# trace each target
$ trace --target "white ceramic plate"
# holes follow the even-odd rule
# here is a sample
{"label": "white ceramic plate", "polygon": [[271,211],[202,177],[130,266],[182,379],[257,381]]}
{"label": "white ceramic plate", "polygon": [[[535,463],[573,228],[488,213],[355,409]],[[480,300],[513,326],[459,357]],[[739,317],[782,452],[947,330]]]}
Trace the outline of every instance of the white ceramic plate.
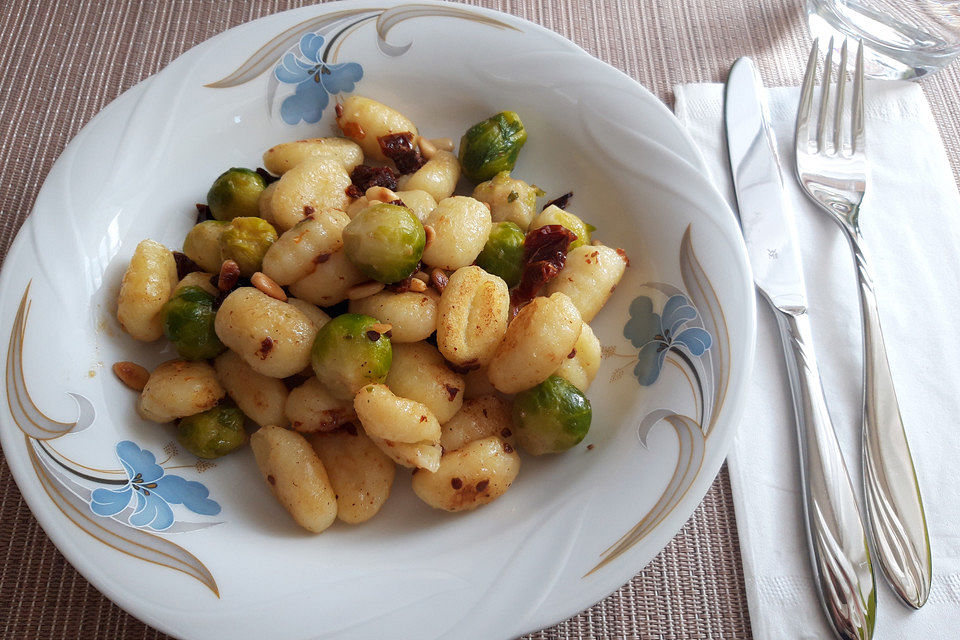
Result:
{"label": "white ceramic plate", "polygon": [[[753,288],[735,219],[710,184],[693,144],[667,109],[634,81],[545,29],[507,15],[453,5],[358,2],[307,7],[244,24],[199,45],[118,99],[82,130],[55,165],[7,259],[0,282],[0,332],[9,337],[1,434],[7,462],[37,519],[70,562],[103,593],[148,624],[183,638],[507,638],[557,622],[596,602],[632,577],[674,536],[706,492],[723,460],[741,409],[755,334]],[[599,227],[595,237],[626,250],[632,267],[593,325],[604,346],[604,364],[589,394],[595,413],[588,439],[563,456],[525,459],[518,481],[502,499],[477,511],[455,516],[433,511],[413,496],[407,472],[398,474],[392,496],[379,516],[358,528],[339,523],[318,537],[299,530],[263,486],[248,449],[209,465],[178,449],[172,428],[143,422],[134,411],[135,397],[108,372],[113,361],[132,360],[151,366],[172,356],[170,347],[138,344],[120,332],[113,315],[119,280],[136,244],[146,236],[176,248],[195,219],[194,205],[225,166],[255,166],[263,150],[277,142],[331,131],[333,93],[354,91],[376,98],[408,114],[426,135],[458,137],[469,125],[505,107],[520,112],[530,136],[515,173],[555,196],[573,189],[571,209]]]}

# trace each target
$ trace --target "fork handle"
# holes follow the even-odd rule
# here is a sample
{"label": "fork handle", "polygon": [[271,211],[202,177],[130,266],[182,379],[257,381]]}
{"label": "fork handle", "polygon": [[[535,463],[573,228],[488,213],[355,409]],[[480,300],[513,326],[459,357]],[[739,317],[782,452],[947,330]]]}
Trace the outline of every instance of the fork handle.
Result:
{"label": "fork handle", "polygon": [[864,372],[862,459],[866,504],[874,551],[888,581],[900,598],[910,606],[920,609],[928,598],[932,576],[932,560],[925,515],[913,461],[904,429],[885,348],[869,264],[858,231],[848,231],[857,269],[863,326]]}
{"label": "fork handle", "polygon": [[838,637],[844,640],[870,640],[873,631],[875,618],[875,582],[864,528],[854,493],[824,397],[814,351],[809,321],[806,313],[793,313],[777,310],[777,317],[786,357],[800,445],[802,485],[807,536],[820,601]]}

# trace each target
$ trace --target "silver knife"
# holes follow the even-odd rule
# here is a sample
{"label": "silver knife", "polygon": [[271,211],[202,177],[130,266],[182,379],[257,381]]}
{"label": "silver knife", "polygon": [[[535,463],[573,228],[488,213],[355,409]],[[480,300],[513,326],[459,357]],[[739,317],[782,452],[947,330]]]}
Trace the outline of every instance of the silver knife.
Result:
{"label": "silver knife", "polygon": [[825,401],[817,365],[807,311],[807,299],[792,209],[785,195],[775,137],[770,127],[763,86],[752,60],[742,57],[732,66],[726,83],[724,113],[728,151],[742,230],[758,290],[774,309],[784,346],[798,431],[806,528],[819,599],[839,639],[866,640],[873,636],[876,602],[875,581],[863,522]]}

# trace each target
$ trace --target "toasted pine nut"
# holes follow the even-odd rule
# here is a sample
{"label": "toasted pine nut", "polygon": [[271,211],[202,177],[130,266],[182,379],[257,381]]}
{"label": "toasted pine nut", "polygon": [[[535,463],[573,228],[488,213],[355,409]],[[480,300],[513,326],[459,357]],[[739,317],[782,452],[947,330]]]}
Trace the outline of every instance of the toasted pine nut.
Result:
{"label": "toasted pine nut", "polygon": [[431,271],[430,278],[430,284],[435,288],[438,293],[442,294],[449,281],[449,278],[445,272],[438,268],[436,268]]}
{"label": "toasted pine nut", "polygon": [[347,295],[348,299],[355,300],[371,296],[383,290],[385,285],[381,282],[371,280],[354,286],[349,289]]}
{"label": "toasted pine nut", "polygon": [[272,298],[285,302],[287,301],[287,296],[281,286],[272,279],[261,272],[256,272],[251,278],[251,284],[259,290]]}
{"label": "toasted pine nut", "polygon": [[420,137],[418,142],[420,151],[424,158],[428,160],[432,159],[439,149],[428,139]]}
{"label": "toasted pine nut", "polygon": [[596,239],[593,239],[591,243],[592,246],[601,246],[602,244],[602,242]]}
{"label": "toasted pine nut", "polygon": [[409,288],[410,291],[418,292],[422,292],[426,291],[427,287],[427,283],[422,280],[417,278],[413,278],[410,283]]}
{"label": "toasted pine nut", "polygon": [[149,378],[149,372],[143,367],[135,363],[127,361],[122,361],[114,364],[112,368],[115,375],[128,387],[138,392],[142,391],[146,384]]}
{"label": "toasted pine nut", "polygon": [[388,323],[375,323],[369,327],[369,330],[375,331],[381,334],[385,334],[392,329],[392,325]]}
{"label": "toasted pine nut", "polygon": [[380,186],[375,186],[367,189],[365,196],[370,203],[378,202],[390,203],[400,198],[393,190]]}
{"label": "toasted pine nut", "polygon": [[425,272],[421,270],[413,274],[413,278],[420,280],[426,283],[429,283],[431,277]]}
{"label": "toasted pine nut", "polygon": [[435,138],[428,140],[436,149],[445,151],[452,152],[454,148],[454,144],[452,140],[448,137],[443,137],[439,138]]}
{"label": "toasted pine nut", "polygon": [[240,270],[238,265],[235,261],[228,259],[222,263],[217,284],[219,290],[225,293],[231,291],[236,286],[240,276]]}
{"label": "toasted pine nut", "polygon": [[425,237],[425,243],[424,250],[430,247],[436,236],[435,229],[430,225],[424,225]]}

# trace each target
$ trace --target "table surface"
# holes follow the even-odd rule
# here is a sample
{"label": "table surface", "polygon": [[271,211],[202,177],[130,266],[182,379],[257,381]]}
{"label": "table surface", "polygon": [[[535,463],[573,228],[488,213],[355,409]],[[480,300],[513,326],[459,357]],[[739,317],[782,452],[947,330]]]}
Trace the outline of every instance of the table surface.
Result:
{"label": "table surface", "polygon": [[[0,7],[0,141],[0,255],[4,255],[33,203],[49,168],[73,136],[96,113],[129,87],[159,70],[184,51],[226,29],[267,14],[312,3],[293,0],[170,0],[158,3],[128,0],[5,0]],[[506,11],[554,30],[642,83],[670,105],[673,86],[683,82],[722,81],[732,61],[745,54],[755,59],[767,85],[799,85],[809,44],[801,0],[672,0],[641,0],[603,3],[590,0],[472,0],[472,4]],[[644,569],[614,594],[561,624],[527,636],[535,639],[602,638],[747,638],[751,636],[730,486],[724,467],[698,509],[668,546]],[[0,638],[152,639],[167,637],[129,616],[97,591],[68,564],[41,530],[22,499],[0,452]],[[960,86],[960,70],[954,67],[924,81],[955,175],[960,165],[960,114],[948,112]]]}

